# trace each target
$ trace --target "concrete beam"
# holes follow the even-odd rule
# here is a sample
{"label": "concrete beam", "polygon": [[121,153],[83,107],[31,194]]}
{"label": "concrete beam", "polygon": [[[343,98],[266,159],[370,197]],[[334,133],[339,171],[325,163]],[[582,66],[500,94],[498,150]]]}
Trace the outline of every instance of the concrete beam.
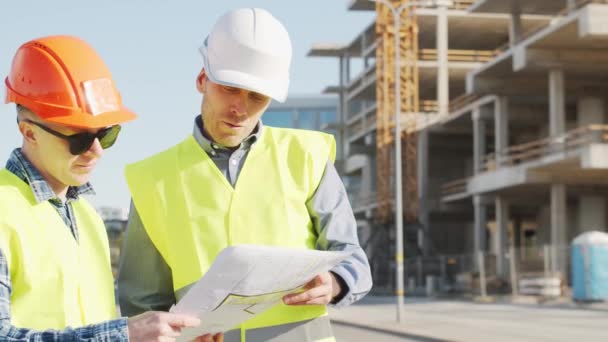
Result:
{"label": "concrete beam", "polygon": [[544,89],[546,86],[546,80],[543,80],[537,77],[515,77],[512,75],[502,75],[494,77],[475,77],[467,80],[467,92],[471,94],[490,94],[509,95],[532,94],[540,94],[539,89]]}
{"label": "concrete beam", "polygon": [[589,4],[582,9],[580,18],[578,22],[579,36],[580,38],[593,39],[608,39],[608,24],[606,20],[608,16],[608,6],[600,4]]}
{"label": "concrete beam", "polygon": [[608,50],[602,49],[580,49],[564,48],[560,49],[538,48],[529,48],[524,45],[519,45],[514,49],[513,62],[513,70],[516,72],[532,68],[548,69],[553,68],[567,68],[575,73],[577,69],[588,70],[590,67],[599,72],[608,70],[608,65],[605,63],[608,58]]}
{"label": "concrete beam", "polygon": [[583,152],[581,158],[581,167],[587,169],[604,169],[608,170],[608,158],[605,157],[608,156],[608,144],[590,144]]}
{"label": "concrete beam", "polygon": [[515,167],[504,168],[482,173],[470,179],[467,188],[468,192],[472,194],[478,194],[487,193],[526,184],[543,184],[550,183],[552,179],[548,175],[536,172],[531,172],[526,168],[522,166]]}

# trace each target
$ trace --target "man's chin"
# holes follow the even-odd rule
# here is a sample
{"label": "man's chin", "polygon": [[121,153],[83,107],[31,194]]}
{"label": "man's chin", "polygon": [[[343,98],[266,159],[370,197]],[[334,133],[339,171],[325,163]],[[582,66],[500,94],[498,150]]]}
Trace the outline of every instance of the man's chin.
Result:
{"label": "man's chin", "polygon": [[218,141],[219,144],[226,147],[231,148],[239,146],[244,139],[245,138],[236,137],[232,137],[231,135],[231,137],[223,139],[222,140],[224,141]]}
{"label": "man's chin", "polygon": [[69,186],[80,186],[85,184],[90,181],[91,176],[90,172],[85,174],[72,174],[71,180]]}

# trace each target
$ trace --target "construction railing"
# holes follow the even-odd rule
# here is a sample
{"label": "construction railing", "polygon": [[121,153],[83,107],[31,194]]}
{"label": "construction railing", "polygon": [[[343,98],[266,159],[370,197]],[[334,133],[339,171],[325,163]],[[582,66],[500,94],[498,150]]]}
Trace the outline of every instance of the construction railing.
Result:
{"label": "construction railing", "polygon": [[[565,296],[569,294],[568,286],[571,282],[571,248],[566,245],[561,246],[543,245],[515,248],[507,248],[501,258],[493,252],[481,252],[477,254],[447,254],[428,257],[414,257],[406,258],[404,262],[405,270],[406,295],[437,296],[453,295],[457,296],[468,295],[478,296],[497,295],[527,295],[541,298]],[[375,284],[381,289],[385,290],[392,284]]]}
{"label": "construction railing", "polygon": [[[478,94],[464,94],[457,97],[450,101],[448,108],[447,114],[443,115],[438,115],[430,116],[420,125],[419,125],[418,129],[423,129],[439,121],[451,116],[455,112],[471,104],[481,98],[482,96]],[[438,108],[438,101],[434,100],[420,100],[420,112],[423,113],[440,114]]]}
{"label": "construction railing", "polygon": [[454,0],[449,8],[452,9],[461,10],[465,10],[467,9],[474,4],[476,0]]}
{"label": "construction railing", "polygon": [[[449,49],[448,52],[448,61],[453,62],[486,62],[492,60],[500,51],[494,50],[463,50]],[[420,49],[419,52],[419,60],[428,61],[433,61],[438,59],[436,49]]]}
{"label": "construction railing", "polygon": [[434,113],[438,112],[438,101],[434,100],[421,100],[420,103],[420,112],[430,113]]}
{"label": "construction railing", "polygon": [[571,151],[592,143],[608,143],[608,125],[590,125],[575,129],[557,137],[550,137],[510,147],[501,153],[498,154],[494,153],[484,156],[483,171],[489,171],[501,166],[510,166],[519,164],[538,159],[546,155]]}
{"label": "construction railing", "polygon": [[441,196],[447,196],[466,192],[469,178],[463,178],[465,179],[460,179],[452,181],[446,183],[441,186]]}
{"label": "construction railing", "polygon": [[449,106],[449,112],[451,113],[456,111],[472,103],[477,100],[482,96],[478,94],[466,94],[466,93],[457,97],[450,101]]}
{"label": "construction railing", "polygon": [[358,120],[348,125],[347,126],[347,131],[346,129],[347,135],[348,137],[352,137],[356,135],[358,135],[362,133],[368,128],[365,123],[364,120]]}
{"label": "construction railing", "polygon": [[[444,117],[429,115],[428,114],[438,114],[438,101],[434,100],[420,100],[419,105],[420,115],[425,117],[416,125],[418,129],[422,129],[444,118]],[[477,94],[464,94],[453,99],[449,104],[448,116],[452,113],[462,108],[463,108],[481,98],[481,95]],[[359,120],[348,122],[347,126],[348,134],[351,135],[362,133],[367,128],[367,124]],[[355,117],[360,116],[365,111],[375,108],[375,104],[357,105],[354,110],[347,115],[349,115],[348,120],[350,121]],[[367,123],[374,121],[372,117]]]}

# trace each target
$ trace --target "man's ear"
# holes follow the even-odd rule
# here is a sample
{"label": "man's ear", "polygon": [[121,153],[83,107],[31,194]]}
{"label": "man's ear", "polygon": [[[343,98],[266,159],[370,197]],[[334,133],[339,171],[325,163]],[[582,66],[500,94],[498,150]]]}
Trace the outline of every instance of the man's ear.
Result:
{"label": "man's ear", "polygon": [[204,68],[202,68],[196,79],[196,86],[199,93],[204,94],[206,90],[207,78],[206,73]]}
{"label": "man's ear", "polygon": [[37,141],[37,138],[36,133],[33,129],[32,125],[29,123],[25,121],[20,121],[18,125],[20,133],[22,134],[24,141],[26,141],[29,143],[34,143],[34,145]]}

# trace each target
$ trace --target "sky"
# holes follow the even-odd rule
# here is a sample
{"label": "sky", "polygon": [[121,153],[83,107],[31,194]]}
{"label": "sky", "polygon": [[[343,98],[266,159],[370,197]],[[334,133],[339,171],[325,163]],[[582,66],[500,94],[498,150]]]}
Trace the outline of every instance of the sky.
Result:
{"label": "sky", "polygon": [[[270,0],[250,1],[228,0],[223,1],[116,0],[91,1],[87,0],[21,0],[17,1],[2,1],[0,8],[0,55],[1,95],[5,93],[4,80],[10,69],[12,58],[19,46],[29,40],[47,35],[66,34],[78,36],[93,46],[105,61],[112,73],[125,105],[139,115],[138,120],[125,124],[116,144],[105,152],[90,180],[98,194],[89,200],[96,206],[128,207],[130,198],[123,171],[126,164],[145,158],[176,144],[192,132],[194,117],[199,113],[201,97],[195,88],[195,78],[203,64],[197,49],[217,18],[227,11],[239,7],[259,7],[267,9],[284,24],[290,34],[294,51],[291,69],[290,96],[318,94],[327,86],[338,84],[338,64],[335,58],[305,57],[313,43],[348,43],[375,18],[373,12],[347,11],[348,0],[312,0],[300,1]],[[14,104],[0,104],[0,160],[3,164],[14,148],[21,146],[21,138],[16,125]]]}

